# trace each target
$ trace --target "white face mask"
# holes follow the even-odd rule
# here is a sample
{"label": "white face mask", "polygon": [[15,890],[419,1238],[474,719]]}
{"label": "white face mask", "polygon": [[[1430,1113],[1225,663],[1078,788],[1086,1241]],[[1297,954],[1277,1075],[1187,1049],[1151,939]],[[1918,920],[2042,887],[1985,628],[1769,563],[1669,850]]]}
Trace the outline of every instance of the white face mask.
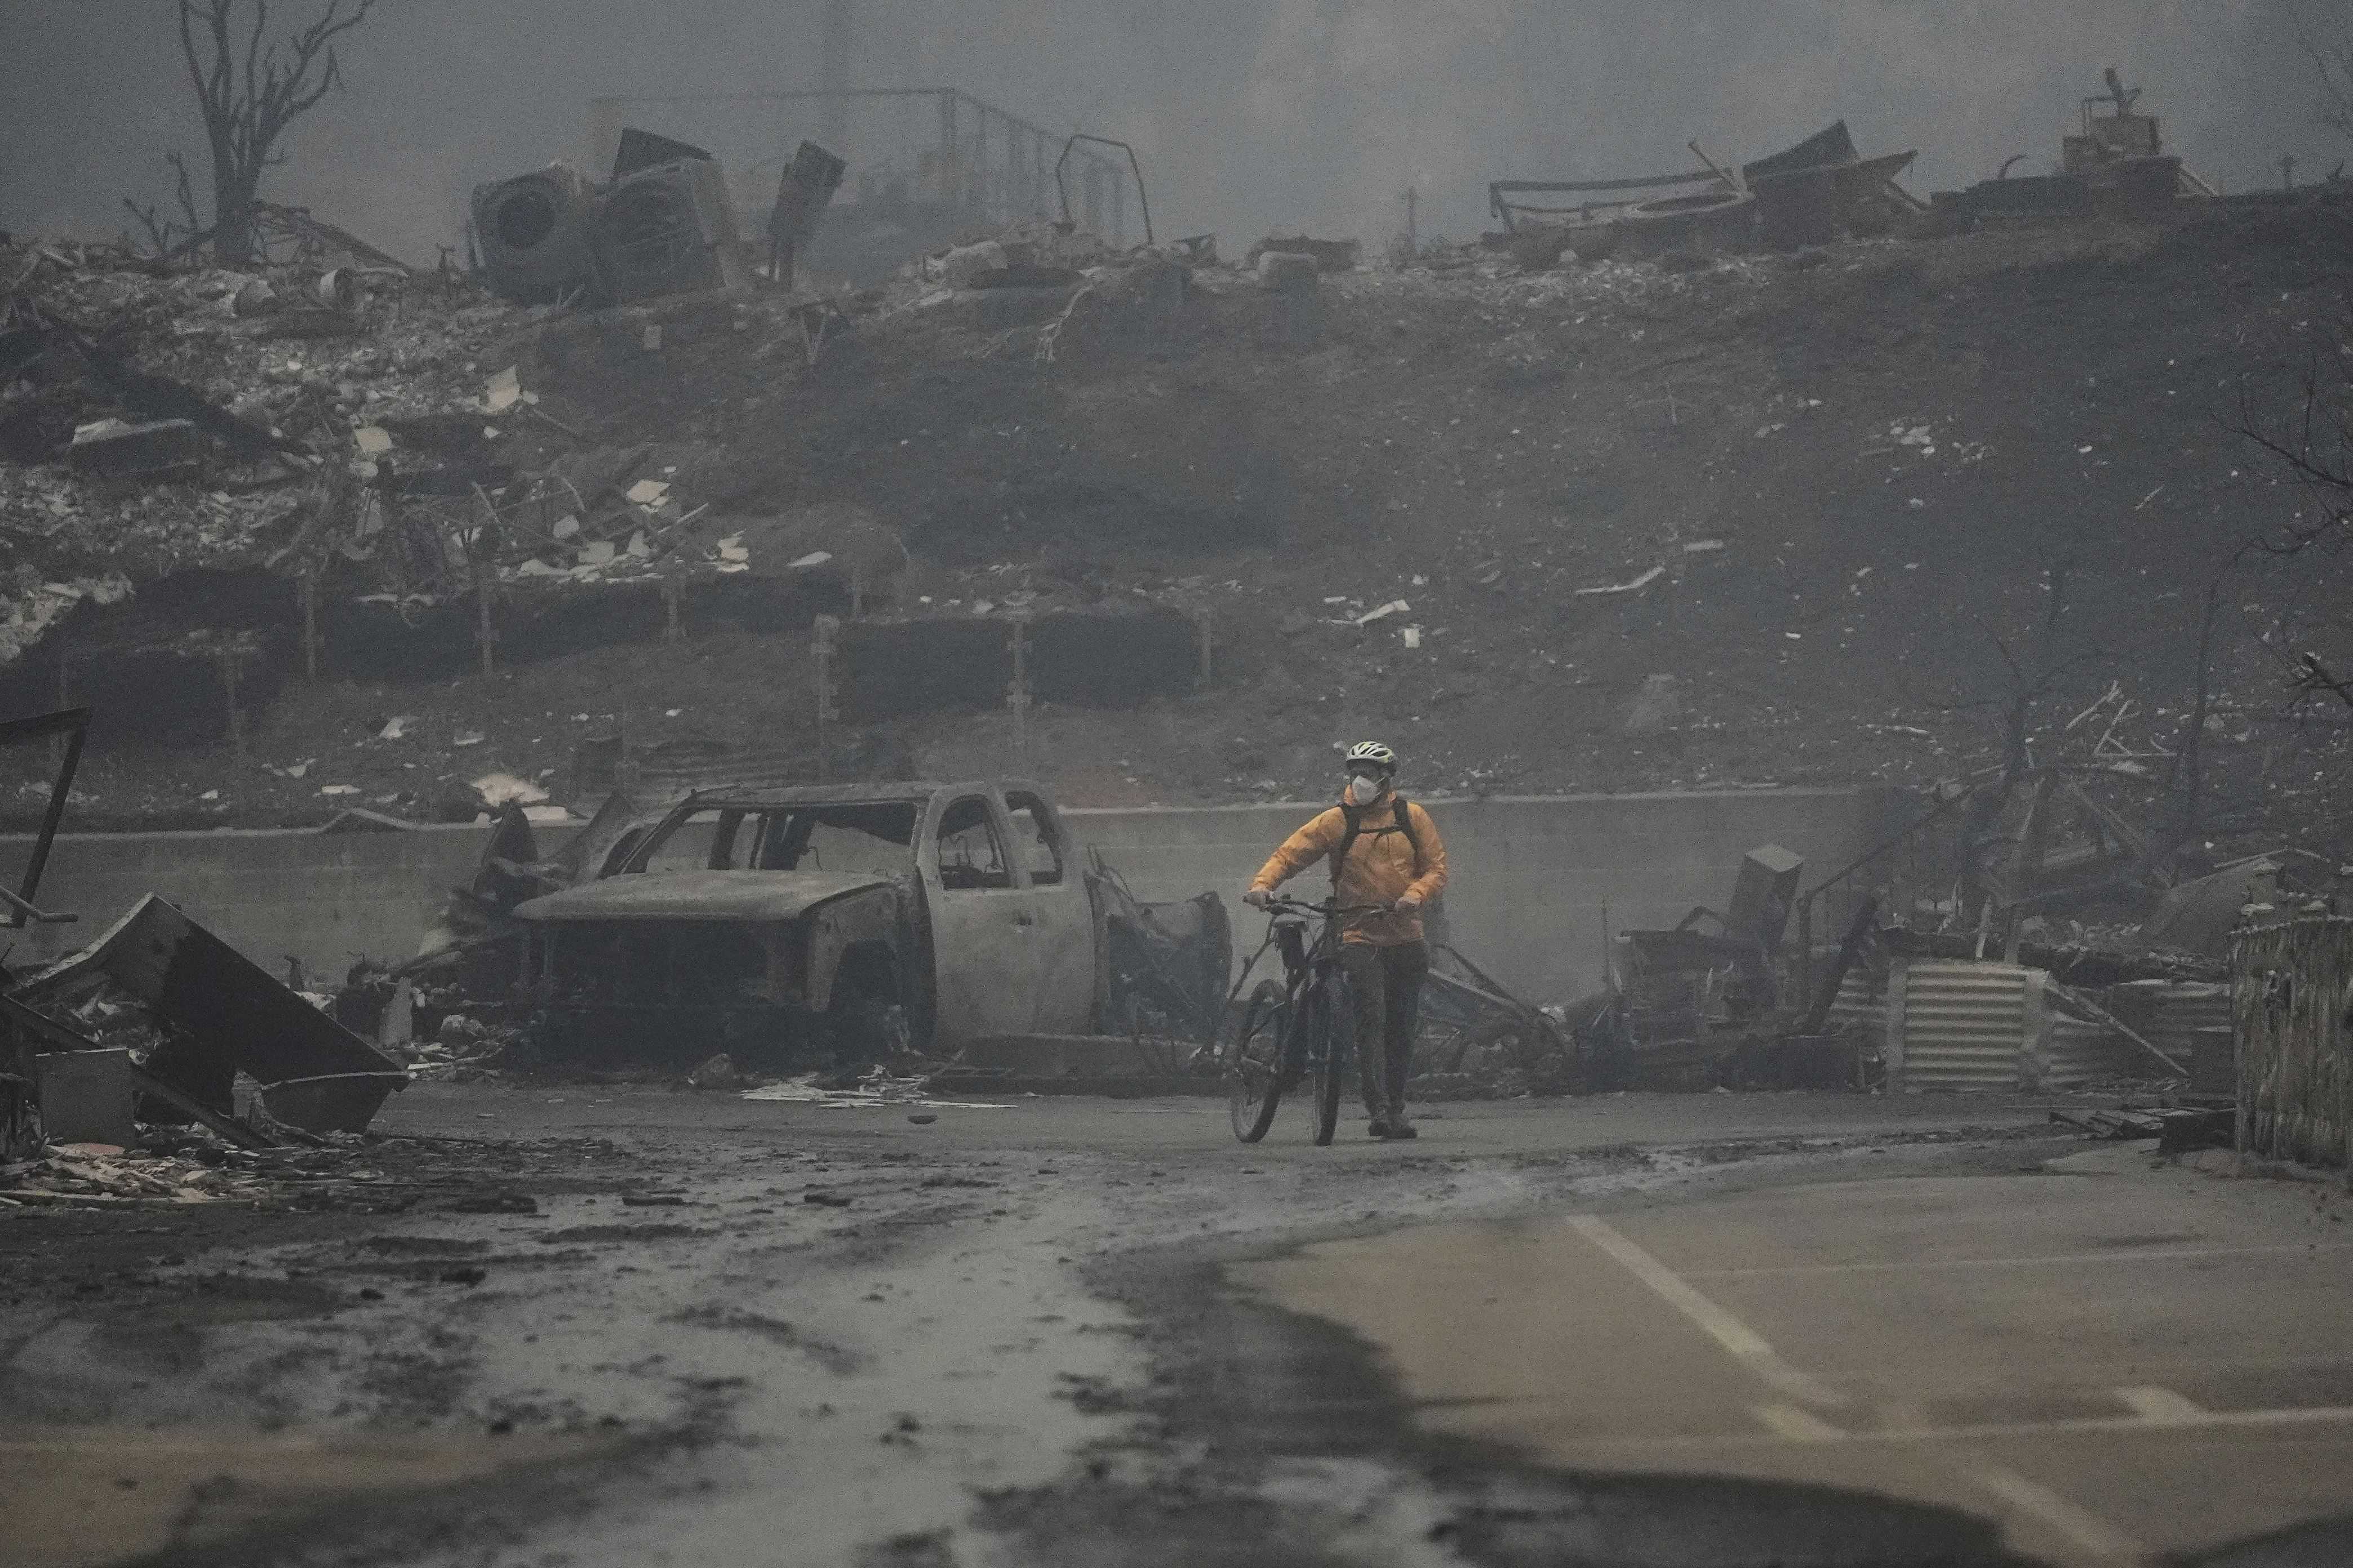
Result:
{"label": "white face mask", "polygon": [[1379,779],[1359,774],[1352,776],[1347,786],[1347,795],[1351,804],[1361,805],[1369,805],[1377,799],[1385,787]]}

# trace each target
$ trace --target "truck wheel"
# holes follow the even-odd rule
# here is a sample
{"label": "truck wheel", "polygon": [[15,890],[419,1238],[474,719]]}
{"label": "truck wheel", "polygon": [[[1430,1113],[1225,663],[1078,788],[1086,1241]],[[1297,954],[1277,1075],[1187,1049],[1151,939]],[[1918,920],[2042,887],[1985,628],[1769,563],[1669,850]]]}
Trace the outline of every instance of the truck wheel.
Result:
{"label": "truck wheel", "polygon": [[904,1008],[884,997],[869,994],[858,995],[837,1004],[828,1014],[836,1058],[840,1062],[868,1063],[887,1061],[910,1053],[912,1047],[911,1032]]}

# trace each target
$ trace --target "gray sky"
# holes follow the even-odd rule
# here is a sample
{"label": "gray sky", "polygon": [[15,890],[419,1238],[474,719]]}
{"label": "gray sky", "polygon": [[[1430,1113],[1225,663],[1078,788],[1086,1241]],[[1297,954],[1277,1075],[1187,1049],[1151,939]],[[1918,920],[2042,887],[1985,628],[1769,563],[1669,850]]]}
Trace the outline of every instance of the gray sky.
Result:
{"label": "gray sky", "polygon": [[[1718,158],[1754,157],[1845,116],[1865,153],[1919,148],[1912,185],[1921,192],[1983,178],[2013,152],[2047,165],[2105,64],[2144,87],[2173,151],[2230,190],[2276,182],[2279,153],[2298,153],[2301,177],[2325,173],[2342,154],[2312,117],[2315,94],[2293,47],[2287,0],[861,0],[854,73],[863,85],[957,86],[1055,130],[1087,129],[1137,143],[1163,235],[1219,231],[1233,252],[1274,227],[1356,235],[1379,245],[1401,226],[1405,186],[1420,188],[1424,229],[1466,238],[1483,226],[1487,180],[1637,174],[1688,166],[1693,136]],[[296,129],[265,193],[301,203],[417,260],[456,235],[473,184],[584,153],[591,96],[714,93],[813,86],[819,0],[387,0],[343,51],[349,89]],[[123,224],[118,197],[167,195],[166,146],[202,153],[167,0],[0,0],[0,227],[110,235]],[[633,122],[762,157],[817,126],[696,105],[642,110]],[[881,156],[906,139],[870,123],[853,139],[853,154]],[[288,19],[314,14],[316,0],[277,0]]]}

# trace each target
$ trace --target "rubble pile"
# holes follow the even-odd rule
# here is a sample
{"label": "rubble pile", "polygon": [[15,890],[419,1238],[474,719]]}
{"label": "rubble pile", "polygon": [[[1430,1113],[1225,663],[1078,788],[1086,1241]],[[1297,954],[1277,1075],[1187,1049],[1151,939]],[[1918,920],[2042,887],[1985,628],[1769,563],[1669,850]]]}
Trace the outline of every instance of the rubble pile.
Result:
{"label": "rubble pile", "polygon": [[[1026,743],[1091,805],[1271,798],[1323,787],[1333,727],[1404,736],[1425,794],[1965,780],[1997,765],[2002,647],[2034,646],[2052,518],[2075,545],[2054,677],[2025,730],[2037,753],[2063,746],[2145,791],[2176,777],[2192,703],[2195,607],[2219,534],[2247,535],[2287,500],[2210,412],[2211,392],[2320,320],[2297,281],[2342,225],[2327,192],[2295,214],[2188,200],[2055,226],[1834,226],[1818,241],[1708,249],[1415,245],[1372,267],[1347,242],[1282,231],[1250,246],[1200,237],[1125,249],[1039,221],[978,229],[854,292],[752,282],[609,304],[499,302],[470,280],[328,253],[247,273],[173,273],[103,247],[21,246],[0,252],[0,536],[11,548],[0,660],[22,701],[107,686],[115,735],[174,718],[193,742],[247,750],[215,771],[122,785],[102,760],[88,787],[114,793],[109,825],[308,821],[344,803],[434,817],[445,794],[497,770],[578,805],[598,797],[567,774],[580,748],[616,735],[632,760],[697,748],[807,771],[820,683],[837,688],[835,755],[963,766],[1004,751],[1015,658],[1027,660]],[[2210,788],[2324,807],[2335,730],[2306,729],[2282,763],[2258,620],[2302,615],[2278,569],[2250,557],[2218,637],[2203,714]],[[1117,611],[1155,616],[1025,646],[1012,628]],[[170,686],[105,661],[132,646],[191,667]],[[1883,171],[1841,156],[1817,165],[1863,189]],[[179,580],[212,569],[251,574],[236,595]],[[1091,679],[1037,684],[1053,660]],[[2106,710],[2069,721],[2118,679]]]}
{"label": "rubble pile", "polygon": [[78,1142],[53,1146],[37,1158],[0,1164],[0,1207],[96,1206],[143,1204],[267,1203],[280,1194],[269,1173],[277,1164],[269,1155],[236,1147],[202,1130],[150,1129],[137,1147]]}

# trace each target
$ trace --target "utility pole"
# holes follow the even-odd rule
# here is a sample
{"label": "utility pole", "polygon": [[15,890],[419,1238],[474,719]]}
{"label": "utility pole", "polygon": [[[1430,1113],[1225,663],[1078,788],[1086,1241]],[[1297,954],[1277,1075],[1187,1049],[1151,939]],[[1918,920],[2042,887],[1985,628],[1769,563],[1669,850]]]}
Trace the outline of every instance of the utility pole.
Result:
{"label": "utility pole", "polygon": [[837,95],[825,100],[822,123],[825,145],[838,154],[847,156],[849,100],[843,96],[850,83],[855,0],[827,0],[820,45],[820,89]]}

